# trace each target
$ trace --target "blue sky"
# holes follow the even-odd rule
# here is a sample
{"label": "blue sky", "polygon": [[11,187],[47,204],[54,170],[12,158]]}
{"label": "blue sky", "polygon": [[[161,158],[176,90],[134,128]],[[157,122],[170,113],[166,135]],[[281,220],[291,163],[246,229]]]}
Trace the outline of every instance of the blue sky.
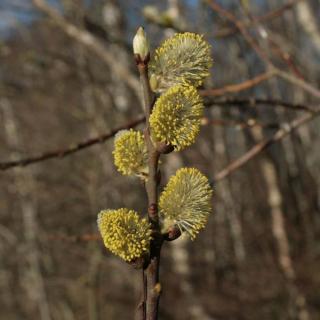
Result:
{"label": "blue sky", "polygon": [[[35,13],[32,12],[32,7],[31,0],[0,0],[0,31],[4,32],[8,29],[12,28],[17,21],[25,23],[29,23],[31,21],[35,18]],[[186,4],[191,7],[197,5],[199,1],[197,0],[185,0]],[[47,0],[48,3],[54,6],[58,6],[59,0]],[[21,9],[17,9],[16,5],[17,6],[21,7]],[[25,12],[22,8],[26,9]]]}
{"label": "blue sky", "polygon": [[[7,35],[10,30],[15,27],[17,23],[29,23],[35,19],[37,13],[32,10],[32,5],[31,0],[0,0],[0,35]],[[46,0],[49,4],[57,7],[58,1],[56,0]]]}

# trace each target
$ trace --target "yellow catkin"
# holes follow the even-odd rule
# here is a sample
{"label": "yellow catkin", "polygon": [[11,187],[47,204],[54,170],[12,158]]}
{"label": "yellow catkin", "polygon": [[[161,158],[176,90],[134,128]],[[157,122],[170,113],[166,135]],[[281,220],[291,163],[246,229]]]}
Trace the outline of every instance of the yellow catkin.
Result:
{"label": "yellow catkin", "polygon": [[98,215],[98,219],[97,221],[99,230],[103,239],[105,246],[114,254],[129,262],[140,257],[145,253],[149,251],[149,245],[151,238],[151,227],[148,221],[139,217],[138,213],[133,210],[130,210],[126,208],[122,208],[117,210],[107,210],[101,211]]}
{"label": "yellow catkin", "polygon": [[154,55],[150,62],[149,68],[150,72],[150,76],[153,80],[152,89],[157,92],[163,92],[176,84],[187,83],[196,87],[200,86],[203,82],[205,78],[209,76],[209,70],[212,65],[211,48],[209,44],[204,40],[202,35],[187,32],[185,33],[178,33],[168,39],[156,50]]}
{"label": "yellow catkin", "polygon": [[135,131],[131,129],[132,130],[126,130],[119,132],[115,138],[113,155],[114,157],[114,162],[119,172],[125,175],[136,175],[145,178],[147,175],[147,151],[143,134],[139,131]]}
{"label": "yellow catkin", "polygon": [[175,225],[179,228],[181,232],[186,232],[193,240],[200,230],[206,226],[208,216],[211,212],[212,188],[211,188],[207,178],[198,170],[194,168],[182,168],[177,171],[175,175],[171,177],[167,185],[161,195],[159,201],[160,215],[164,231],[167,231],[169,227]]}
{"label": "yellow catkin", "polygon": [[193,86],[187,85],[176,85],[160,96],[156,102],[149,120],[150,122],[152,138],[157,141],[164,142],[173,146],[176,151],[181,150],[193,144],[200,130],[201,119],[204,109],[202,100],[197,91]]}

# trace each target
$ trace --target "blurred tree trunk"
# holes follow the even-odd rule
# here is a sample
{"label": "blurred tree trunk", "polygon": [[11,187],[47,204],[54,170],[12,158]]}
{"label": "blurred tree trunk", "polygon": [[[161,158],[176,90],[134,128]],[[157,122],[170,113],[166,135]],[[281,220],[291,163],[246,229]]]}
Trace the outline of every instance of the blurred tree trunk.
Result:
{"label": "blurred tree trunk", "polygon": [[[38,213],[36,200],[34,196],[38,191],[33,176],[32,169],[18,169],[12,173],[14,181],[14,186],[18,196],[23,224],[23,242],[19,244],[21,249],[20,253],[23,257],[22,259],[20,285],[25,290],[28,300],[24,301],[24,308],[26,312],[37,310],[38,316],[42,320],[51,320],[48,300],[41,269],[41,252],[39,246],[40,236],[41,232],[38,223],[37,217]],[[14,150],[18,150],[22,149],[23,143],[19,135],[18,124],[13,111],[10,101],[4,98],[0,99],[0,106],[4,119],[6,138],[8,146]],[[16,154],[12,154],[13,157],[19,156],[18,151]],[[24,263],[28,264],[24,269]],[[27,302],[29,301],[31,305]]]}

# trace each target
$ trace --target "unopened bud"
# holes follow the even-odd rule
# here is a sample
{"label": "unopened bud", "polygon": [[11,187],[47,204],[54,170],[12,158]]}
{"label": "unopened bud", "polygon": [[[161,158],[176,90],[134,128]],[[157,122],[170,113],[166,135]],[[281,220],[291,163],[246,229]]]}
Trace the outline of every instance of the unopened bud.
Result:
{"label": "unopened bud", "polygon": [[143,28],[141,27],[140,26],[133,40],[133,51],[135,55],[139,56],[142,61],[144,61],[149,55],[149,51],[150,51],[149,47],[149,43],[147,39],[146,34]]}
{"label": "unopened bud", "polygon": [[163,154],[167,154],[172,152],[173,150],[174,152],[174,147],[172,145],[168,144],[167,144],[164,142],[157,142],[156,144],[156,148],[159,153]]}
{"label": "unopened bud", "polygon": [[157,92],[155,91],[157,90],[159,81],[158,76],[157,76],[153,74],[150,76],[150,80],[149,80],[151,89],[153,92]]}

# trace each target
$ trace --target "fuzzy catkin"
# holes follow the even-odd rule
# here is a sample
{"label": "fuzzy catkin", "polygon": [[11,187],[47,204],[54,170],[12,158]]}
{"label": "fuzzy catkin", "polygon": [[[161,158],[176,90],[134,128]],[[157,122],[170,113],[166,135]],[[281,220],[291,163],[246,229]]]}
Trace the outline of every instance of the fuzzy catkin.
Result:
{"label": "fuzzy catkin", "polygon": [[185,83],[198,87],[202,84],[205,78],[209,76],[209,69],[212,65],[212,60],[210,52],[212,47],[204,40],[202,35],[187,32],[185,33],[178,33],[168,39],[156,50],[154,55],[149,64],[149,73],[151,81],[151,86],[154,91],[162,93],[175,85]]}
{"label": "fuzzy catkin", "polygon": [[152,138],[157,141],[164,142],[173,146],[176,151],[181,150],[193,144],[200,130],[201,118],[203,115],[204,106],[202,100],[197,91],[193,86],[187,85],[176,85],[163,94],[156,102],[149,120],[151,129]]}
{"label": "fuzzy catkin", "polygon": [[113,253],[126,261],[131,261],[140,257],[149,250],[149,245],[151,238],[151,228],[149,222],[145,219],[140,218],[137,212],[124,208],[116,210],[107,210],[101,211],[98,215],[98,219],[97,221],[99,230],[103,239],[105,246]]}
{"label": "fuzzy catkin", "polygon": [[164,231],[168,230],[168,228],[175,225],[179,228],[181,232],[185,232],[189,235],[191,239],[194,239],[200,230],[205,227],[209,215],[212,209],[211,207],[212,189],[207,178],[198,170],[194,168],[182,168],[177,171],[175,175],[171,177],[167,185],[161,195],[159,201],[160,215]]}
{"label": "fuzzy catkin", "polygon": [[142,132],[130,129],[119,132],[115,138],[113,155],[114,157],[114,162],[119,172],[125,175],[136,175],[142,178],[146,177],[148,172],[147,165],[147,160],[148,156],[144,138]]}

